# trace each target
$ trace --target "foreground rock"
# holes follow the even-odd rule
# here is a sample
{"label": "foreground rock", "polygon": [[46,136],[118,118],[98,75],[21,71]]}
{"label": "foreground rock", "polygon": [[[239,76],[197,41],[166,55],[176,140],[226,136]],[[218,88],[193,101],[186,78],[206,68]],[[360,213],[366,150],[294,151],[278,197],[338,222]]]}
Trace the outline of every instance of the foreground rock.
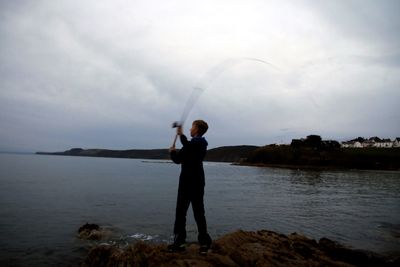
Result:
{"label": "foreground rock", "polygon": [[109,238],[111,235],[111,231],[108,230],[100,227],[99,225],[86,223],[86,224],[80,227],[78,231],[78,236],[80,239],[87,240],[101,240]]}
{"label": "foreground rock", "polygon": [[167,253],[165,244],[156,245],[143,242],[134,244],[125,249],[107,245],[99,245],[90,251],[82,266],[146,266],[150,267],[169,266],[227,266],[231,267],[238,266],[337,266],[345,267],[356,266],[399,266],[399,260],[388,261],[373,254],[349,249],[342,246],[328,239],[324,238],[318,242],[301,235],[295,233],[287,236],[270,231],[263,230],[256,232],[237,231],[226,235],[214,241],[212,249],[207,256],[198,255],[198,245],[194,244],[189,245],[185,253]]}

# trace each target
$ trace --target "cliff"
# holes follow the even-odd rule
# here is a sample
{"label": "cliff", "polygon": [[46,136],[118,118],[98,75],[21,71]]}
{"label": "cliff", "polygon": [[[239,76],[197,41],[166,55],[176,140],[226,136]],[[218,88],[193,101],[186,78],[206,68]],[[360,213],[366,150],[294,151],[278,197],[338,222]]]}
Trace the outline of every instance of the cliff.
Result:
{"label": "cliff", "polygon": [[337,267],[366,266],[400,266],[399,258],[389,260],[372,253],[347,248],[326,238],[317,241],[295,233],[286,236],[272,231],[263,230],[255,232],[238,231],[225,235],[214,241],[211,249],[206,256],[198,255],[198,244],[190,244],[185,252],[175,253],[170,253],[166,251],[167,244],[155,244],[140,242],[131,245],[124,249],[109,245],[99,245],[91,249],[83,263],[82,267],[103,266],[146,266],[150,267],[169,266],[224,266],[231,267],[242,266],[246,267],[255,266],[285,267],[318,266]]}

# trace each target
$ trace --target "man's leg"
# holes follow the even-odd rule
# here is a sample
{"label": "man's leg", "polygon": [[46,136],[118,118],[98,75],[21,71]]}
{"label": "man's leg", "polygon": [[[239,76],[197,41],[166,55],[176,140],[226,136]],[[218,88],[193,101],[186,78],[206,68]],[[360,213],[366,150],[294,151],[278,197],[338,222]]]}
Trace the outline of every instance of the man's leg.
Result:
{"label": "man's leg", "polygon": [[186,218],[187,210],[190,204],[190,200],[188,192],[185,192],[188,190],[182,190],[182,188],[179,188],[178,193],[176,211],[175,221],[174,228],[174,232],[175,236],[174,243],[185,243],[186,235]]}
{"label": "man's leg", "polygon": [[197,224],[198,230],[198,240],[201,246],[205,246],[210,247],[212,242],[210,237],[207,231],[207,225],[205,216],[204,203],[204,187],[202,187],[192,193],[192,206],[195,219]]}

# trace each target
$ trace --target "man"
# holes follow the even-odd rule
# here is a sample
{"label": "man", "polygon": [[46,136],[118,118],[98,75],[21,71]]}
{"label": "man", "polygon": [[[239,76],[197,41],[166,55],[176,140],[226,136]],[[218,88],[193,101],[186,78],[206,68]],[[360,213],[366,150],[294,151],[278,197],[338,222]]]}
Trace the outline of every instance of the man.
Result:
{"label": "man", "polygon": [[198,230],[198,239],[200,246],[200,254],[206,254],[211,245],[212,241],[207,231],[207,227],[204,208],[204,196],[205,178],[203,166],[203,161],[206,154],[208,144],[206,140],[203,136],[208,130],[208,126],[206,122],[202,120],[195,120],[192,125],[190,132],[192,138],[189,142],[187,138],[184,134],[181,126],[177,127],[177,133],[183,146],[178,152],[173,145],[170,149],[170,156],[174,163],[181,164],[181,173],[179,179],[179,183],[174,230],[174,243],[168,246],[168,250],[171,252],[184,251],[186,244],[186,216],[188,207],[191,203]]}

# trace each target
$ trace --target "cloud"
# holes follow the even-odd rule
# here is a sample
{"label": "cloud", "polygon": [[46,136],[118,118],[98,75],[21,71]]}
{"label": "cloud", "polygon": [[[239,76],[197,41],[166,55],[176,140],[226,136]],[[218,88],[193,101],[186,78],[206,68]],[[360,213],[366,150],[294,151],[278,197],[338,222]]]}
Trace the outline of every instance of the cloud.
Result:
{"label": "cloud", "polygon": [[333,31],[342,35],[342,38],[350,39],[367,43],[367,46],[372,46],[378,49],[385,48],[385,52],[392,53],[397,51],[400,44],[400,37],[397,30],[400,26],[400,21],[398,17],[398,11],[400,8],[400,3],[395,0],[386,0],[377,2],[372,0],[357,0],[343,1],[339,0],[326,3],[311,1],[305,1],[308,5],[324,22],[329,24]]}
{"label": "cloud", "polygon": [[[294,2],[268,1],[134,1],[14,1],[1,3],[0,23],[0,149],[23,150],[64,150],[73,146],[115,148],[149,148],[168,147],[173,135],[170,124],[180,118],[186,101],[195,86],[207,87],[191,111],[188,120],[203,118],[211,125],[208,135],[211,147],[236,144],[264,144],[274,142],[290,142],[290,139],[313,133],[337,139],[358,136],[380,135],[385,138],[399,136],[400,129],[393,121],[399,112],[396,101],[399,97],[399,36],[396,32],[400,21],[397,17],[398,3],[394,1],[338,1],[322,4],[307,0]],[[262,63],[243,58],[255,58],[271,62],[277,69]]]}

